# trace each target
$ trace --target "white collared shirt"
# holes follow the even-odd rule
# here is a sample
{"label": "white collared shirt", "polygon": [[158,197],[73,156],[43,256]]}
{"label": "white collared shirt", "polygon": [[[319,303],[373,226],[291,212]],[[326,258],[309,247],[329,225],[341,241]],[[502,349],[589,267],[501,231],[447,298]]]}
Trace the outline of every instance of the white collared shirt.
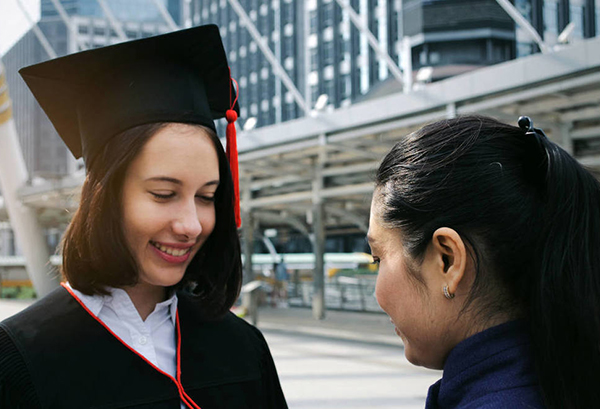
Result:
{"label": "white collared shirt", "polygon": [[92,313],[98,318],[112,331],[128,345],[157,367],[171,376],[176,377],[176,335],[175,330],[178,299],[175,293],[167,300],[157,304],[153,312],[143,321],[129,296],[123,289],[115,288],[107,288],[111,295],[86,295],[73,288],[67,283],[69,287]]}

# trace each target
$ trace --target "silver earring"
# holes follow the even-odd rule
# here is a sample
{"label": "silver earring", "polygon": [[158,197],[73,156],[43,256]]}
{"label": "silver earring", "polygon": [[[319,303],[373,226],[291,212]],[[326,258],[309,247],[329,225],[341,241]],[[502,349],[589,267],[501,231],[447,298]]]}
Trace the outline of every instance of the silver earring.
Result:
{"label": "silver earring", "polygon": [[448,299],[453,299],[455,296],[455,294],[450,293],[447,285],[446,284],[443,288],[443,292],[445,297]]}

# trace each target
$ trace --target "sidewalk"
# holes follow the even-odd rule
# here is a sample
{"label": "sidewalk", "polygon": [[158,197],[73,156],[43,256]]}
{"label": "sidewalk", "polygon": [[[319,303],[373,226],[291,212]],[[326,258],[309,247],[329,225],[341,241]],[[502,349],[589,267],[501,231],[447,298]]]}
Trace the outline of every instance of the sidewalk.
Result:
{"label": "sidewalk", "polygon": [[395,333],[394,328],[387,315],[382,313],[337,311],[326,311],[324,320],[315,320],[312,316],[312,311],[308,308],[281,308],[261,307],[259,310],[257,327],[263,331],[294,334],[302,334],[325,338],[355,341],[365,343],[402,347],[402,341]]}
{"label": "sidewalk", "polygon": [[19,312],[27,307],[32,304],[36,300],[27,300],[5,299],[0,299],[0,321],[1,321]]}

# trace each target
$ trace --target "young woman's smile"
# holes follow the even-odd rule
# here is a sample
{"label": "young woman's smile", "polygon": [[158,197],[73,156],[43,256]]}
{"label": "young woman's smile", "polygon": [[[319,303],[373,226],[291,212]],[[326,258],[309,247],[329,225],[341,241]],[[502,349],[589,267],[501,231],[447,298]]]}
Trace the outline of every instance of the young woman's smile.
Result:
{"label": "young woman's smile", "polygon": [[172,263],[181,263],[187,261],[190,255],[193,245],[168,244],[151,241],[150,243],[154,246],[158,255],[165,260]]}

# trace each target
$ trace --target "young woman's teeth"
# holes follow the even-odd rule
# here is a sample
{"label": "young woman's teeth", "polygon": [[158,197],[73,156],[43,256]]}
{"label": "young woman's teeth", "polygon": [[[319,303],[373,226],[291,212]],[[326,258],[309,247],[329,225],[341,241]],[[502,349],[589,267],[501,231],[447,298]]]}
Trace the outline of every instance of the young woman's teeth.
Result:
{"label": "young woman's teeth", "polygon": [[156,243],[152,242],[153,245],[160,250],[175,257],[182,256],[190,251],[191,248],[185,249],[177,249],[166,247],[165,246],[158,243]]}

